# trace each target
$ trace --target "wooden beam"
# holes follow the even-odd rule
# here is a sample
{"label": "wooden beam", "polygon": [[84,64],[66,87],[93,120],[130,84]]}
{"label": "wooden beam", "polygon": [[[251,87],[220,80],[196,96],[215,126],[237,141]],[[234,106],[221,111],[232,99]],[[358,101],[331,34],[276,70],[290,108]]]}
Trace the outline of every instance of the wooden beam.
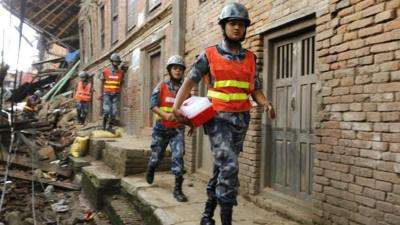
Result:
{"label": "wooden beam", "polygon": [[80,15],[77,15],[67,23],[66,26],[59,31],[56,36],[58,37],[56,38],[60,38],[60,36],[75,22],[76,22],[79,16]]}
{"label": "wooden beam", "polygon": [[53,0],[53,2],[47,5],[37,12],[31,17],[28,19],[32,21],[43,12],[54,5],[54,4],[58,2],[57,0]]}
{"label": "wooden beam", "polygon": [[74,1],[70,1],[69,5],[62,10],[59,14],[53,17],[54,18],[50,20],[47,24],[42,27],[44,29],[54,22],[57,18],[63,14],[71,7],[75,4],[75,1],[73,0]]}
{"label": "wooden beam", "polygon": [[48,45],[56,43],[60,41],[70,41],[79,40],[79,35],[76,34],[63,38],[56,40],[52,40],[47,42],[46,44]]}
{"label": "wooden beam", "polygon": [[[62,188],[72,190],[80,190],[80,187],[77,185],[70,183],[58,181],[52,181],[44,179],[38,178],[33,177],[35,176],[29,175],[29,176],[24,173],[25,172],[15,171],[9,171],[8,173],[8,177],[25,180],[31,181],[34,180],[34,181],[44,183]],[[0,176],[5,176],[5,171],[0,171]]]}
{"label": "wooden beam", "polygon": [[34,22],[38,25],[36,26],[40,26],[40,23],[46,19],[51,15],[53,15],[54,12],[63,6],[64,6],[64,4],[69,0],[64,0],[63,2],[59,4],[49,12],[43,17],[39,20],[40,21]]}
{"label": "wooden beam", "polygon": [[[59,175],[63,177],[70,178],[72,175],[72,169],[68,168],[62,168],[56,165],[52,164],[48,162],[39,161],[35,163],[34,162],[33,168],[35,169],[39,168],[43,171],[46,172],[55,172]],[[21,155],[17,155],[11,164],[13,166],[15,166],[21,168],[28,169],[32,169],[32,163],[30,158],[19,156]],[[4,151],[3,150],[3,154],[0,154],[5,159],[7,159],[8,153]],[[1,156],[0,159],[0,164],[4,164],[8,163],[4,160],[1,160]]]}

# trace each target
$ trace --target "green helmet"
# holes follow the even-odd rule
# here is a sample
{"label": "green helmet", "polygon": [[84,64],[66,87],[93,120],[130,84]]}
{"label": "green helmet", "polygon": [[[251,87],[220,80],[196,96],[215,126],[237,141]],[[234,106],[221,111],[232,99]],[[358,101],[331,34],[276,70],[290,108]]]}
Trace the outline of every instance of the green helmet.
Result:
{"label": "green helmet", "polygon": [[246,27],[250,25],[251,22],[249,18],[249,14],[248,11],[245,6],[239,3],[229,3],[224,6],[218,19],[219,19],[218,24],[220,24],[221,25],[230,20],[240,20],[244,22],[246,26]]}
{"label": "green helmet", "polygon": [[110,56],[110,61],[121,62],[122,61],[120,56],[118,54],[114,53]]}
{"label": "green helmet", "polygon": [[175,55],[171,56],[168,60],[167,64],[166,66],[168,71],[171,67],[171,66],[176,65],[182,66],[185,70],[186,67],[183,59],[180,55]]}
{"label": "green helmet", "polygon": [[80,71],[78,75],[80,78],[85,78],[89,77],[89,74],[85,71]]}

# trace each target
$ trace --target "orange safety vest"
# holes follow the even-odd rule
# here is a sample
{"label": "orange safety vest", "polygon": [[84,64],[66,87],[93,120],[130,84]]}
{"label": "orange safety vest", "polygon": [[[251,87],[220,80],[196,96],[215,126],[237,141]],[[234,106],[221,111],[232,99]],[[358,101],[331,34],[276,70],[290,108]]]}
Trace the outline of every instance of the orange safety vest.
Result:
{"label": "orange safety vest", "polygon": [[75,100],[83,102],[90,102],[92,97],[91,88],[92,90],[92,84],[90,83],[88,83],[84,88],[82,80],[81,82],[80,80],[79,83],[78,83],[75,95]]}
{"label": "orange safety vest", "polygon": [[104,87],[104,92],[120,92],[120,87],[122,79],[123,73],[121,69],[118,69],[117,73],[113,74],[111,72],[109,67],[107,67],[104,71],[104,76],[105,80]]}
{"label": "orange safety vest", "polygon": [[32,97],[33,96],[29,96],[28,98],[27,96],[25,107],[24,105],[24,110],[30,111],[33,112],[35,111],[35,106],[32,102],[32,104],[29,103]]}
{"label": "orange safety vest", "polygon": [[240,112],[249,111],[251,108],[251,104],[249,100],[249,96],[254,89],[254,76],[256,69],[255,57],[251,52],[246,50],[246,57],[241,61],[233,60],[229,60],[220,55],[216,46],[205,48],[205,52],[210,65],[210,72],[213,79],[213,83],[212,87],[206,75],[205,80],[208,85],[208,91],[207,96],[212,99],[213,110],[225,112]]}
{"label": "orange safety vest", "polygon": [[[172,112],[172,107],[174,103],[176,95],[173,93],[168,89],[168,85],[164,82],[160,83],[160,103],[159,107],[162,111],[170,113]],[[179,122],[175,121],[171,121],[163,120],[157,113],[156,118],[157,120],[161,121],[161,123],[164,127],[169,128],[175,128],[183,126],[183,124]]]}

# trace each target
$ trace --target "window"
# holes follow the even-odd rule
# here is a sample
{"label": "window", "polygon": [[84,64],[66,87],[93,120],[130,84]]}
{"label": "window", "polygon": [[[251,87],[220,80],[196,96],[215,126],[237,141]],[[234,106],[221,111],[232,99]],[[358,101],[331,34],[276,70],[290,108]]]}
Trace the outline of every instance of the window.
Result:
{"label": "window", "polygon": [[127,4],[126,10],[127,8],[126,17],[126,24],[127,22],[126,28],[127,32],[131,30],[135,25],[136,21],[135,19],[136,15],[135,10],[136,10],[135,3],[136,5],[136,0],[126,0],[126,6]]}
{"label": "window", "polygon": [[99,33],[100,37],[100,48],[103,49],[104,49],[105,45],[105,12],[104,5],[100,6],[100,19],[99,17],[100,25],[100,29]]}
{"label": "window", "polygon": [[112,20],[111,29],[112,27],[111,34],[111,43],[113,44],[118,41],[118,0],[112,0],[112,5],[111,14]]}
{"label": "window", "polygon": [[161,4],[161,1],[159,0],[148,0],[148,10],[149,12],[153,10]]}

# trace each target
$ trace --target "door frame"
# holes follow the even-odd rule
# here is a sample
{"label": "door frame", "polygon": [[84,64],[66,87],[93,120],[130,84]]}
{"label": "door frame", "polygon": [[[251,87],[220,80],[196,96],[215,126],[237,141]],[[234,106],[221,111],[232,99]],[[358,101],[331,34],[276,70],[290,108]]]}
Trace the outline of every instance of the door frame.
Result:
{"label": "door frame", "polygon": [[[316,23],[315,14],[311,14],[278,27],[273,28],[263,33],[264,54],[263,65],[263,70],[262,74],[263,78],[263,92],[267,97],[268,99],[272,99],[273,91],[273,51],[274,43],[279,39],[291,37],[306,32],[315,31]],[[272,184],[271,176],[272,174],[272,164],[270,163],[272,160],[272,124],[270,120],[266,120],[266,116],[262,116],[262,123],[261,157],[260,174],[260,190],[263,190],[267,188],[271,188]]]}

